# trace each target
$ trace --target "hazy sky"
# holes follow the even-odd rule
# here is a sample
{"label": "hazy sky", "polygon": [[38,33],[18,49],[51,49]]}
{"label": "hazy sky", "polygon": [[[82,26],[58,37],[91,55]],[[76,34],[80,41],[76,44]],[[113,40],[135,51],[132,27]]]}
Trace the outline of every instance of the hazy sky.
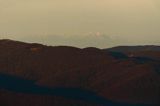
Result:
{"label": "hazy sky", "polygon": [[160,0],[0,0],[0,37],[26,41],[33,42],[37,42],[44,43],[50,45],[69,45],[83,47],[90,46],[94,46],[103,48],[106,47],[119,45],[152,44],[160,44]]}

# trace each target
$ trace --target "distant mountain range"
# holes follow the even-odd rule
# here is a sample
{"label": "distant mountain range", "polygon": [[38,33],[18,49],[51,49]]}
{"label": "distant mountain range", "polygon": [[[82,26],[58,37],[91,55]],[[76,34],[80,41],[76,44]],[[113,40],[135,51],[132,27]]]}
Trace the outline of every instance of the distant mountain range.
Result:
{"label": "distant mountain range", "polygon": [[62,46],[46,46],[41,44],[33,43],[27,43],[16,41],[9,40],[5,39],[6,40],[0,40],[0,105],[5,106],[73,106],[152,106],[160,104],[160,46],[152,46],[118,47],[107,49],[100,49],[91,47],[82,49],[74,47]]}

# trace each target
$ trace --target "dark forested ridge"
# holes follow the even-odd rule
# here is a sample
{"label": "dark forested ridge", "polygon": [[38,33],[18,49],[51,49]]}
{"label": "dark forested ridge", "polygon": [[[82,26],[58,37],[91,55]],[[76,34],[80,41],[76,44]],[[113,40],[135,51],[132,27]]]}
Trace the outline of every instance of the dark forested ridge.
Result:
{"label": "dark forested ridge", "polygon": [[107,49],[107,50],[111,51],[124,52],[128,52],[141,51],[160,51],[160,46],[148,45],[144,46],[120,46]]}
{"label": "dark forested ridge", "polygon": [[81,49],[73,47],[63,46],[47,46],[39,44],[34,43],[32,44],[9,40],[0,40],[0,105],[9,106],[51,106],[55,105],[57,106],[61,105],[76,106],[99,106],[103,105],[112,106],[137,106],[137,105],[141,106],[156,105],[158,106],[160,98],[160,55],[159,51],[151,50],[146,51],[142,49],[141,51],[134,51],[126,52],[105,50],[96,48],[87,48]]}

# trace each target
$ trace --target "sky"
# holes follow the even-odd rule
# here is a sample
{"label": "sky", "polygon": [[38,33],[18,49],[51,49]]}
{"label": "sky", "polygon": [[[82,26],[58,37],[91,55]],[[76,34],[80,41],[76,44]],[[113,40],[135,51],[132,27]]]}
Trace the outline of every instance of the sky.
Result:
{"label": "sky", "polygon": [[88,46],[103,48],[111,47],[121,45],[160,45],[160,0],[0,0],[0,39],[11,39],[23,41],[28,42],[33,42],[42,43],[48,45],[66,45],[80,47],[90,47]]}

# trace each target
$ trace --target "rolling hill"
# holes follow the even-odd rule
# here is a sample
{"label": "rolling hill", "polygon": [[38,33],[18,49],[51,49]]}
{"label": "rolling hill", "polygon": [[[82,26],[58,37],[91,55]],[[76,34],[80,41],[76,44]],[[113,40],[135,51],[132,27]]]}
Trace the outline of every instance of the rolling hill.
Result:
{"label": "rolling hill", "polygon": [[[151,106],[160,104],[160,60],[156,57],[160,55],[158,51],[153,50],[151,54],[145,51],[143,47],[137,52],[106,50],[91,47],[82,49],[74,47],[62,46],[48,46],[40,44],[32,43],[27,43],[16,41],[9,40],[5,39],[6,40],[0,40],[0,104],[7,106],[12,106],[16,104],[16,106],[50,106],[57,105],[80,106],[99,106],[103,105],[108,106]],[[131,53],[133,53],[131,57]]]}

